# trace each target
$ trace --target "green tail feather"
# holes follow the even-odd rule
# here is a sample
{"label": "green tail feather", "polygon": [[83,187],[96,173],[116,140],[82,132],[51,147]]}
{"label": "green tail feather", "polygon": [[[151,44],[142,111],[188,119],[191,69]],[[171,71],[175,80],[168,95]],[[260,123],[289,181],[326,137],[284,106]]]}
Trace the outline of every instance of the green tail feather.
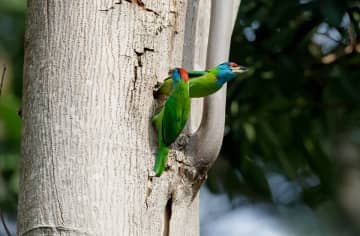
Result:
{"label": "green tail feather", "polygon": [[159,148],[158,153],[155,164],[154,169],[155,172],[157,177],[160,177],[162,174],[165,168],[167,161],[168,156],[169,148],[167,147],[163,144],[161,144]]}

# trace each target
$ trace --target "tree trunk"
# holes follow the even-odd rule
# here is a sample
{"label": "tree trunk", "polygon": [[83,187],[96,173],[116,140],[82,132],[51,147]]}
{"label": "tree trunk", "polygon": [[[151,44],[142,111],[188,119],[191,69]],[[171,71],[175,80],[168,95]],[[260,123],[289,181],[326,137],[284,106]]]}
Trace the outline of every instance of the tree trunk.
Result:
{"label": "tree trunk", "polygon": [[[199,235],[198,202],[197,193],[200,185],[205,179],[203,175],[199,175],[196,168],[188,166],[183,150],[189,141],[190,131],[182,136],[174,146],[169,157],[169,169],[159,178],[153,177],[153,167],[157,150],[157,137],[151,125],[150,119],[159,105],[152,97],[152,90],[156,82],[168,76],[169,69],[184,64],[189,67],[204,67],[206,59],[206,48],[210,18],[200,12],[210,12],[210,1],[202,0],[175,1],[161,0],[120,0],[116,1],[104,0],[84,1],[28,0],[27,29],[25,39],[25,59],[24,72],[22,149],[18,223],[18,235],[182,235]],[[192,112],[192,123],[200,124],[201,115]],[[193,35],[194,43],[187,47],[191,39]],[[192,106],[202,106],[199,101]]]}

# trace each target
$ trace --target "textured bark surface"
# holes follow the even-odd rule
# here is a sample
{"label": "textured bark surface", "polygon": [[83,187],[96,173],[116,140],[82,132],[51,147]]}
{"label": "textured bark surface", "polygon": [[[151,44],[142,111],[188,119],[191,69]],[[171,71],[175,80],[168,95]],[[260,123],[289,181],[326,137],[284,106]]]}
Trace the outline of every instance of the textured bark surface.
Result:
{"label": "textured bark surface", "polygon": [[[205,179],[207,167],[212,163],[221,145],[224,121],[225,93],[205,99],[204,117],[202,117],[203,99],[193,100],[190,126],[172,147],[169,157],[168,168],[160,178],[153,177],[153,166],[157,149],[157,137],[149,120],[160,105],[151,97],[155,83],[168,76],[169,69],[182,65],[190,69],[202,69],[227,60],[232,24],[233,1],[228,1],[216,17],[224,15],[224,9],[228,20],[220,24],[210,23],[210,0],[147,0],[105,0],[83,1],[29,0],[27,29],[25,39],[25,49],[22,150],[18,224],[18,235],[182,235],[199,235],[198,202],[198,189]],[[216,33],[210,34],[210,55],[207,55],[209,28],[218,31],[224,39],[219,41]],[[212,0],[212,4],[222,5],[220,0]],[[206,168],[199,168],[204,161]],[[228,28],[222,33],[222,27]]]}
{"label": "textured bark surface", "polygon": [[[192,0],[188,2],[185,30],[185,36],[183,52],[183,66],[186,68],[190,68],[196,70],[205,70],[206,68],[207,49],[209,32],[210,22],[210,13],[211,1],[207,0]],[[203,98],[193,98],[191,102],[191,113],[189,125],[189,133],[195,133],[199,127],[202,115],[203,102]]]}
{"label": "textured bark surface", "polygon": [[[187,152],[190,157],[193,157],[191,161],[191,166],[195,166],[197,174],[197,179],[202,179],[206,178],[207,172],[218,156],[222,144],[225,122],[226,87],[226,83],[218,92],[204,98],[203,107],[203,113],[201,117],[199,129],[191,136],[188,147]],[[235,21],[237,12],[241,1],[239,0],[229,0],[225,1],[219,0],[211,0],[211,17],[208,44],[207,57],[206,64],[207,68],[215,66],[226,61],[228,61],[232,31]],[[205,176],[202,178],[198,176]]]}
{"label": "textured bark surface", "polygon": [[20,193],[18,219],[18,235],[198,235],[198,199],[192,195],[190,183],[182,180],[178,167],[183,163],[175,161],[176,154],[172,153],[169,161],[171,169],[160,178],[151,178],[157,148],[155,134],[149,120],[157,106],[152,98],[152,89],[156,82],[167,76],[170,68],[182,65],[183,53],[186,1],[155,0],[151,1],[115,1],[105,0],[83,1],[29,0],[25,52],[25,64],[23,108],[23,128]]}

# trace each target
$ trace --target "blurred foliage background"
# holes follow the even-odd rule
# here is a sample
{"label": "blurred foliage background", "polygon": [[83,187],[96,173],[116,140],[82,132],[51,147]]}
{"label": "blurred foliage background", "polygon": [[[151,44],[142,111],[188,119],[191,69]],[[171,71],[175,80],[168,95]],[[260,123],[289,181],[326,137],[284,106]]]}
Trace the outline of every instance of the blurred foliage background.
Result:
{"label": "blurred foliage background", "polygon": [[[227,107],[227,126],[220,158],[210,172],[208,182],[210,189],[215,192],[227,192],[231,199],[239,194],[248,196],[253,199],[261,199],[283,204],[291,204],[298,201],[302,201],[314,208],[329,202],[337,204],[337,187],[341,170],[335,167],[339,165],[338,155],[338,140],[340,136],[351,144],[360,145],[360,2],[347,0],[303,0],[297,1],[243,0],[241,6],[232,41],[231,60],[250,67],[250,71],[244,80],[238,80],[229,84]],[[274,187],[270,181],[274,175],[281,176],[292,184],[293,197],[274,196]],[[359,148],[355,155],[360,162]],[[355,198],[354,205],[358,204]]]}
{"label": "blurred foliage background", "polygon": [[[297,201],[302,201],[314,208],[325,202],[335,202],[337,170],[335,168],[336,139],[345,132],[349,142],[360,144],[360,39],[360,5],[359,1],[341,0],[299,0],[295,1],[265,0],[243,0],[241,6],[232,41],[231,60],[251,68],[244,79],[230,83],[228,91],[226,132],[220,158],[210,172],[207,185],[213,192],[226,192],[230,198],[241,196],[283,204],[291,204]],[[8,212],[16,212],[18,187],[18,169],[21,120],[16,114],[20,106],[23,54],[23,42],[26,5],[25,0],[0,1],[0,73],[5,65],[7,69],[0,99],[0,208]],[[281,198],[275,197],[271,177],[275,175],[281,176],[293,184],[296,197]]]}
{"label": "blurred foliage background", "polygon": [[20,148],[20,137],[21,121],[16,112],[20,107],[23,59],[23,41],[25,25],[25,19],[26,1],[22,0],[0,0],[0,73],[1,75],[5,66],[6,70],[0,97],[0,209],[13,214],[16,210],[17,204],[18,186],[19,172],[18,167]]}

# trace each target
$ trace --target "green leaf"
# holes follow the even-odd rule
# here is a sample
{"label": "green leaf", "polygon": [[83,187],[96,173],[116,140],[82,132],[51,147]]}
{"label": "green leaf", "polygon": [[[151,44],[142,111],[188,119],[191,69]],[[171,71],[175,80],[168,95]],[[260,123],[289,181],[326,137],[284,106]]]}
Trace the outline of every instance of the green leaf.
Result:
{"label": "green leaf", "polygon": [[7,139],[16,140],[20,140],[21,122],[21,120],[18,114],[17,110],[20,106],[20,101],[14,96],[9,95],[5,96],[5,95],[0,97],[0,124],[4,127],[6,136]]}
{"label": "green leaf", "polygon": [[0,1],[0,13],[24,13],[26,9],[26,1],[24,0],[8,0],[10,1],[2,0],[4,1]]}

